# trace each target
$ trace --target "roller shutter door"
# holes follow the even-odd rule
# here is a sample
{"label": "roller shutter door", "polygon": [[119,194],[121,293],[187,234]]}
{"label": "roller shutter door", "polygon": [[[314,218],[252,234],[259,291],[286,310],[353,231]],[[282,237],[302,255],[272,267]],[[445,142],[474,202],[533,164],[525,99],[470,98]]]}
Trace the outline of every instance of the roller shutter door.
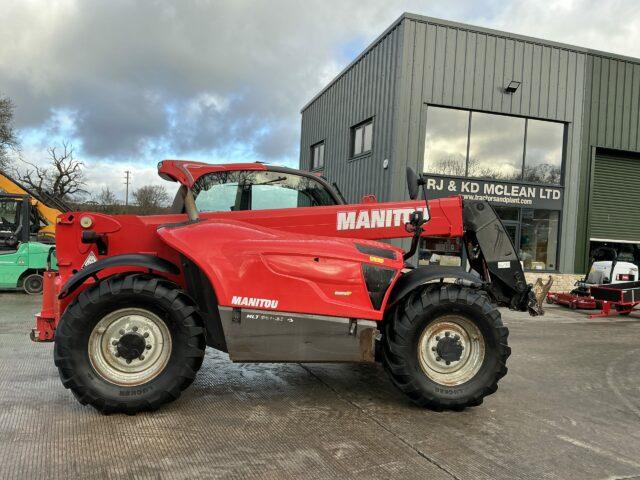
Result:
{"label": "roller shutter door", "polygon": [[592,174],[589,210],[590,228],[590,240],[609,240],[623,242],[640,242],[640,158],[628,158],[597,153]]}

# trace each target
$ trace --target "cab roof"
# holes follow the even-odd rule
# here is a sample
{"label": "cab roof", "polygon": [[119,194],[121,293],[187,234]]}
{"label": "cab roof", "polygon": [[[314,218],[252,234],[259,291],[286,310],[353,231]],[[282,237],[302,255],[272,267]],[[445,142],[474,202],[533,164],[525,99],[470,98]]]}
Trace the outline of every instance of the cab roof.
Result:
{"label": "cab roof", "polygon": [[166,180],[179,182],[189,188],[193,187],[194,183],[202,176],[206,174],[226,171],[247,170],[263,171],[268,170],[267,166],[261,163],[244,163],[214,164],[185,160],[172,160],[168,159],[158,163],[158,173],[160,177]]}

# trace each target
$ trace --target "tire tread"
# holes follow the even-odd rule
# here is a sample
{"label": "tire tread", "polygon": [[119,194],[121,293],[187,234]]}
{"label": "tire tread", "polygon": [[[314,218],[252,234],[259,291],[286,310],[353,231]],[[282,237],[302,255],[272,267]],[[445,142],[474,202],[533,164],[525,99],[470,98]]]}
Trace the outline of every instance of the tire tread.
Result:
{"label": "tire tread", "polygon": [[[448,284],[440,284],[416,290],[407,296],[404,301],[397,305],[386,323],[385,339],[383,347],[383,364],[391,379],[393,384],[418,405],[436,410],[448,409],[457,410],[480,405],[485,397],[495,392],[498,387],[498,381],[507,374],[506,362],[511,352],[508,342],[508,330],[502,323],[500,313],[487,296],[469,288]],[[457,399],[442,397],[431,394],[419,385],[405,360],[412,353],[411,332],[421,320],[422,311],[428,306],[435,305],[450,305],[461,304],[479,307],[491,323],[491,327],[497,334],[497,361],[490,381],[467,398]]]}

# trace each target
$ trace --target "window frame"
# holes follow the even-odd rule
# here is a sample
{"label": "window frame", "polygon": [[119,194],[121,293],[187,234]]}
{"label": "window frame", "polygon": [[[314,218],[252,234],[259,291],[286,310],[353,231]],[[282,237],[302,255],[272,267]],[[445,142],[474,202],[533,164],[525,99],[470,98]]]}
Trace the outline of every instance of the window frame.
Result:
{"label": "window frame", "polygon": [[[374,117],[370,117],[365,120],[357,124],[350,127],[350,148],[349,146],[350,155],[349,159],[355,159],[369,155],[373,152],[374,144]],[[362,150],[358,153],[355,153],[355,145],[356,135],[358,130],[362,130],[361,141],[361,148],[364,149],[365,133],[366,127],[370,125],[371,127],[371,145],[369,150]]]}
{"label": "window frame", "polygon": [[[458,178],[497,181],[505,183],[513,183],[525,185],[544,186],[550,186],[564,188],[567,150],[567,131],[568,123],[561,121],[529,116],[506,114],[483,110],[475,110],[448,106],[437,104],[430,104],[424,103],[422,111],[419,142],[420,142],[419,155],[419,165],[421,165],[421,172],[427,175],[450,178]],[[469,159],[471,142],[472,124],[473,113],[478,113],[509,117],[521,118],[525,120],[521,170],[519,179],[512,180],[508,180],[469,176]],[[449,175],[424,171],[426,163],[425,154],[425,149],[426,131],[428,124],[428,112],[430,107],[454,110],[465,112],[468,114],[468,118],[466,136],[467,138],[465,164],[465,175]],[[547,122],[562,125],[563,129],[562,147],[560,173],[560,179],[559,183],[553,183],[533,182],[524,180],[524,171],[526,163],[526,157],[528,134],[528,120],[533,120]]]}
{"label": "window frame", "polygon": [[[322,140],[315,143],[310,146],[311,162],[311,166],[310,171],[319,171],[324,169],[325,164],[324,159],[326,148],[326,140]],[[320,164],[316,166],[315,161],[316,157],[315,156],[316,149],[320,149],[318,148],[322,147],[322,156]]]}

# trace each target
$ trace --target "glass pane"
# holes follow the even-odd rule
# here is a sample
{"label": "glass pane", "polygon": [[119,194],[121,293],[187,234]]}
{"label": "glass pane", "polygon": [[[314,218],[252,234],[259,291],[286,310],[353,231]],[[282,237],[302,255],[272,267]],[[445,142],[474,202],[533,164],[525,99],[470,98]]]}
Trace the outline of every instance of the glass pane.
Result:
{"label": "glass pane", "polygon": [[196,199],[196,206],[199,211],[233,211],[235,208],[236,198],[238,191],[238,182],[232,183],[215,184],[205,191],[200,192]]}
{"label": "glass pane", "polygon": [[312,147],[312,169],[322,168],[323,166],[324,147],[324,143],[318,144]]}
{"label": "glass pane", "polygon": [[559,219],[559,211],[523,209],[522,213],[520,258],[526,269],[539,270],[553,270],[557,269],[556,261]]}
{"label": "glass pane", "polygon": [[564,129],[564,125],[559,123],[536,120],[529,120],[527,130],[527,143],[524,174],[524,180],[534,182],[554,184],[560,184],[561,176]]}
{"label": "glass pane", "polygon": [[424,163],[423,172],[428,173],[463,176],[466,174],[466,165],[469,111],[435,107],[429,106],[427,112],[427,120],[425,136]]}
{"label": "glass pane", "polygon": [[289,208],[303,206],[321,206],[336,205],[335,200],[327,189],[313,177],[285,173],[274,171],[231,171],[206,174],[197,181],[193,188],[197,209],[202,212],[276,208]]}
{"label": "glass pane", "polygon": [[254,185],[252,189],[252,197],[251,210],[289,208],[294,208],[298,206],[298,199],[299,191],[277,185],[264,184],[266,185]]}
{"label": "glass pane", "polygon": [[8,200],[4,201],[0,201],[0,232],[7,233],[13,233],[17,229],[19,222],[19,215],[18,202],[13,200]]}
{"label": "glass pane", "polygon": [[469,164],[469,176],[502,180],[521,180],[524,144],[525,120],[520,118],[474,112],[471,121]]}
{"label": "glass pane", "polygon": [[519,208],[513,207],[493,206],[499,218],[503,221],[519,221]]}
{"label": "glass pane", "polygon": [[423,237],[420,243],[418,264],[423,265],[461,266],[462,244],[459,238]]}
{"label": "glass pane", "polygon": [[364,126],[364,131],[363,152],[371,151],[372,147],[372,135],[373,123],[369,123]]}
{"label": "glass pane", "polygon": [[513,245],[517,244],[516,243],[517,231],[517,225],[512,224],[508,224],[504,226],[507,234],[510,238]]}
{"label": "glass pane", "polygon": [[353,155],[357,155],[361,153],[362,153],[362,144],[363,128],[359,127],[355,129],[354,136]]}

